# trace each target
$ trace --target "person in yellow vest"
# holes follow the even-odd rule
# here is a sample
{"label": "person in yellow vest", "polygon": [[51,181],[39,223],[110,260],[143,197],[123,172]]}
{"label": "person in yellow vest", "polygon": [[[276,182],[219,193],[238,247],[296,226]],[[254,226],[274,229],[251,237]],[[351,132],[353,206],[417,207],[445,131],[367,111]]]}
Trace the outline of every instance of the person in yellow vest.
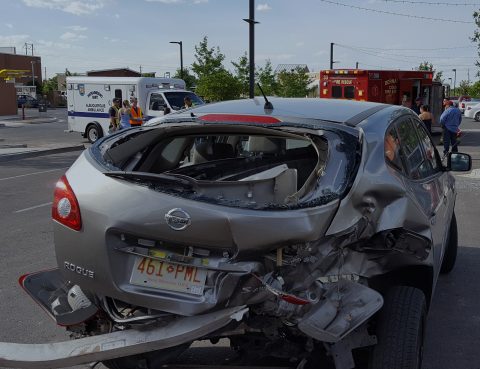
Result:
{"label": "person in yellow vest", "polygon": [[133,126],[138,126],[142,125],[143,121],[143,113],[141,109],[138,105],[138,100],[136,97],[132,97],[131,100],[131,114],[130,125]]}

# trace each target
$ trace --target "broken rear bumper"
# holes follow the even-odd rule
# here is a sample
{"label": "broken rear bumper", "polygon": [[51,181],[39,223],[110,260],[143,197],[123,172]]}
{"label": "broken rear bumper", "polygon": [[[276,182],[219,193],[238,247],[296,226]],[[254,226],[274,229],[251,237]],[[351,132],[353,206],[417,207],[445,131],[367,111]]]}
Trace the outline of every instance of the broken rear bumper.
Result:
{"label": "broken rear bumper", "polygon": [[0,367],[29,368],[60,368],[98,361],[102,361],[176,346],[193,341],[225,326],[233,320],[240,321],[248,310],[245,306],[240,306],[202,315],[182,318],[172,322],[165,326],[151,326],[138,329],[131,329],[120,331],[63,342],[39,344],[24,344],[0,342]]}

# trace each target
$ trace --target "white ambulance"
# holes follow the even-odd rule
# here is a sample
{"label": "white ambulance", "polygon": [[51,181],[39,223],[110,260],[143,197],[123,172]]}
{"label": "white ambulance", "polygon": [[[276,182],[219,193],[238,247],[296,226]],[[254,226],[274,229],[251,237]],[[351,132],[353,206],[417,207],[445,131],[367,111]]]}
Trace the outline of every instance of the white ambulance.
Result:
{"label": "white ambulance", "polygon": [[109,112],[113,98],[119,98],[123,101],[135,96],[138,100],[138,104],[142,110],[145,120],[164,115],[165,108],[169,107],[171,111],[183,109],[185,96],[190,97],[194,106],[205,104],[202,100],[192,92],[185,90],[185,83],[182,79],[168,78],[136,77],[67,77],[68,131],[73,132],[79,132],[91,142],[95,142],[99,138],[107,134],[110,121]]}

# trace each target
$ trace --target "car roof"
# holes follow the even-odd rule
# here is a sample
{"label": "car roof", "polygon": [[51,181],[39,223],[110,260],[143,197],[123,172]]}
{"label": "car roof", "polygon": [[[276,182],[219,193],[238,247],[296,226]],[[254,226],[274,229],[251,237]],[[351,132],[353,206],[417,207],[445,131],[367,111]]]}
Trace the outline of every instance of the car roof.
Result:
{"label": "car roof", "polygon": [[212,114],[232,114],[283,117],[293,117],[309,119],[314,119],[332,122],[343,123],[354,126],[375,113],[390,106],[391,105],[369,102],[362,102],[347,100],[311,98],[283,98],[269,97],[268,100],[273,104],[273,110],[269,111],[264,108],[265,100],[262,96],[251,99],[234,100],[203,105],[185,111],[184,114],[193,114],[197,115]]}

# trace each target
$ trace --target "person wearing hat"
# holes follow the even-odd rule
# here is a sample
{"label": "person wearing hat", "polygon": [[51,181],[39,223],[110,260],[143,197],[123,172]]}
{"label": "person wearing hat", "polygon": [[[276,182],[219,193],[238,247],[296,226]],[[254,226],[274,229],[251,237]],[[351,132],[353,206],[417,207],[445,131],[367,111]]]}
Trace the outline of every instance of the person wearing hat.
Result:
{"label": "person wearing hat", "polygon": [[459,127],[461,123],[462,119],[462,113],[458,108],[454,106],[452,101],[448,100],[445,103],[446,109],[442,114],[440,118],[440,122],[442,126],[443,130],[443,134],[444,156],[448,153],[450,149],[450,145],[452,145],[452,152],[458,152],[458,147],[457,136],[460,131]]}
{"label": "person wearing hat", "polygon": [[422,97],[417,97],[413,106],[412,105],[412,109],[418,116],[420,113],[420,106],[422,105],[423,101]]}
{"label": "person wearing hat", "polygon": [[109,128],[109,133],[113,132],[119,129],[119,110],[121,106],[121,99],[119,98],[114,98],[112,101],[112,105],[109,110],[110,123]]}

